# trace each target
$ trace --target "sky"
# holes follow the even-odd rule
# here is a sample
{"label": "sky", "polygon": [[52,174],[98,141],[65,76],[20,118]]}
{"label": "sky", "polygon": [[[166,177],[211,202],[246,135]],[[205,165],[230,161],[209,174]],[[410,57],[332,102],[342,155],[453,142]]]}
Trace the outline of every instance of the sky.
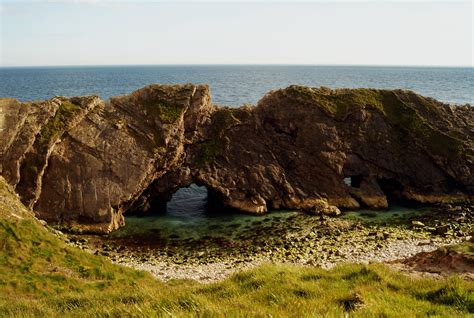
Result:
{"label": "sky", "polygon": [[0,0],[0,66],[168,64],[297,64],[338,65],[406,65],[429,66],[473,66],[473,1],[363,1],[316,1],[294,2],[270,1],[244,2],[219,1],[210,2],[158,1],[54,0],[34,1]]}

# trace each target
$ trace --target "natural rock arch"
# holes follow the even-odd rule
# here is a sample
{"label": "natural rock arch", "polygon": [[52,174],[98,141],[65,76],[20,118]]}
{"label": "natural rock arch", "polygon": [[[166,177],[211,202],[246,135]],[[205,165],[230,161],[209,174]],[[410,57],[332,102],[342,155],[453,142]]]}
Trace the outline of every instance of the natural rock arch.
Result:
{"label": "natural rock arch", "polygon": [[[337,208],[356,208],[362,205],[374,208],[385,208],[388,201],[380,180],[394,180],[402,185],[401,197],[419,202],[432,203],[450,200],[470,200],[474,191],[473,137],[474,133],[474,112],[471,106],[452,106],[403,90],[347,89],[332,90],[293,86],[268,93],[255,107],[225,108],[213,105],[207,85],[150,85],[125,96],[115,97],[104,103],[97,97],[55,98],[47,102],[21,103],[11,99],[2,99],[0,105],[4,118],[1,129],[4,133],[0,141],[0,171],[7,181],[16,187],[24,202],[34,209],[38,216],[49,221],[77,225],[87,230],[104,233],[123,226],[123,212],[144,206],[159,197],[166,198],[179,188],[194,183],[206,186],[225,206],[251,213],[264,213],[271,209],[302,209],[314,212],[338,212]],[[359,178],[358,187],[348,186],[344,181],[345,176]]]}

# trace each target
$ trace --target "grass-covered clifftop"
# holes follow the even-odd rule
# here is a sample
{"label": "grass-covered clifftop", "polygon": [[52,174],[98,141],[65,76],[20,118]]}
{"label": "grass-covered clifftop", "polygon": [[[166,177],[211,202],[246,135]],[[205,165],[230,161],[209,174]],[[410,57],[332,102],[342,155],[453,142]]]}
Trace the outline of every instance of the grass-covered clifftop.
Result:
{"label": "grass-covered clifftop", "polygon": [[355,316],[444,316],[461,317],[474,313],[474,284],[455,278],[445,281],[440,280],[416,279],[391,271],[383,265],[343,265],[329,271],[318,268],[276,265],[269,264],[244,272],[240,272],[221,282],[206,285],[191,281],[172,281],[165,283],[156,280],[146,273],[114,265],[106,259],[67,245],[64,241],[42,225],[20,202],[10,186],[0,176],[0,316],[55,316],[138,316],[148,317],[168,315],[175,316],[287,316],[342,316],[344,312],[349,312]]}
{"label": "grass-covered clifftop", "polygon": [[443,114],[440,110],[441,103],[435,100],[423,97],[409,91],[395,90],[363,89],[344,89],[332,90],[323,88],[315,89],[309,87],[293,85],[286,89],[291,96],[314,102],[330,115],[338,120],[344,120],[353,109],[368,107],[376,109],[381,112],[390,123],[407,131],[415,137],[423,141],[429,151],[436,155],[451,159],[456,159],[462,155],[474,156],[473,150],[465,147],[463,140],[458,138],[454,133],[449,134],[441,131],[429,121],[443,121]]}

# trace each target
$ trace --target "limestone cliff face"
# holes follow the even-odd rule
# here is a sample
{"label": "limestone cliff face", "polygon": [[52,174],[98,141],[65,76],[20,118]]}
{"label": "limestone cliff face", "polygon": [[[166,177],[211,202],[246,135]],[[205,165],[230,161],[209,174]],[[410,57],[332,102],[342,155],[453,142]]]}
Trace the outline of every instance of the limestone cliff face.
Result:
{"label": "limestone cliff face", "polygon": [[[287,208],[318,209],[322,200],[341,208],[354,208],[361,205],[376,208],[387,208],[387,194],[423,202],[432,203],[472,194],[474,181],[473,168],[473,158],[474,110],[469,106],[459,107],[446,105],[406,91],[313,89],[305,87],[293,86],[267,94],[255,108],[219,109],[213,116],[214,121],[208,128],[207,141],[190,152],[196,156],[188,162],[199,181],[218,192],[225,204],[246,211],[258,213],[272,209]],[[350,178],[352,187],[344,182],[344,178]]]}
{"label": "limestone cliff face", "polygon": [[123,213],[130,210],[146,211],[155,205],[164,204],[177,189],[195,182],[204,186],[226,206],[252,213],[264,213],[271,209],[302,209],[309,212],[339,214],[339,208],[356,208],[360,206],[387,208],[387,196],[428,203],[455,199],[469,200],[474,192],[474,110],[469,106],[450,106],[408,91],[394,90],[345,89],[337,90],[293,86],[268,93],[255,107],[219,108],[212,104],[208,87],[203,85],[151,85],[124,96],[116,97],[105,103],[96,97],[56,98],[49,101],[34,103],[21,103],[11,99],[0,99],[0,172],[16,189],[25,203],[34,209],[38,216],[50,222],[63,223],[102,233],[118,228],[123,224]]}

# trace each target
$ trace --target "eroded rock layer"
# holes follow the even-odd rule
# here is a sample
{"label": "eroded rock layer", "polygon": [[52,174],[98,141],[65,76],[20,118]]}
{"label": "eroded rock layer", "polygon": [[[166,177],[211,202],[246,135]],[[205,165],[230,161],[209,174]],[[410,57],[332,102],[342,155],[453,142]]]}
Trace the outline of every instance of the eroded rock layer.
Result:
{"label": "eroded rock layer", "polygon": [[115,97],[105,102],[94,96],[69,98],[58,97],[48,101],[24,103],[11,99],[0,99],[0,172],[16,189],[25,204],[34,209],[38,216],[50,222],[63,223],[103,234],[123,225],[123,213],[129,210],[146,211],[167,201],[177,189],[195,183],[206,186],[211,194],[226,206],[250,213],[264,213],[271,209],[300,209],[313,213],[339,214],[339,208],[386,208],[390,198],[405,199],[424,203],[434,203],[452,200],[470,200],[474,191],[474,112],[471,106],[452,106],[403,90],[345,89],[335,90],[294,86],[268,93],[255,107],[226,108],[213,106],[207,85],[150,85],[125,96]]}

